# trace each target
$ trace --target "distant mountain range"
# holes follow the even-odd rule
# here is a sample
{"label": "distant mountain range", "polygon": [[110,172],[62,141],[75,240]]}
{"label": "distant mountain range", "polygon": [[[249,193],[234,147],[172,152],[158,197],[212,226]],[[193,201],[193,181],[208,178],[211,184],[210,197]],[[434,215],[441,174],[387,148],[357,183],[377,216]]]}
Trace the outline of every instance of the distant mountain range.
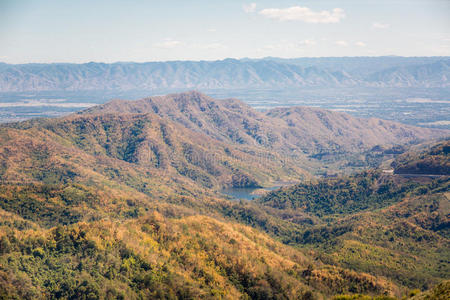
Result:
{"label": "distant mountain range", "polygon": [[180,61],[137,63],[129,62],[108,64],[102,63],[70,64],[66,63],[44,64],[0,64],[0,92],[43,91],[110,90],[144,90],[167,89],[244,89],[265,88],[270,89],[312,87],[352,87],[356,86],[377,87],[450,87],[450,57],[384,57],[307,58],[289,59],[274,58],[254,59],[228,59],[217,61]]}

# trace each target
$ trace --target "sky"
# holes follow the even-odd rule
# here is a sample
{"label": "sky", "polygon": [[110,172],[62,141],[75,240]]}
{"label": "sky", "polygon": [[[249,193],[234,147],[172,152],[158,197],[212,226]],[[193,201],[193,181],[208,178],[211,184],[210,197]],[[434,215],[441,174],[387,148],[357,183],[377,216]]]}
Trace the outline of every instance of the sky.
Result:
{"label": "sky", "polygon": [[406,56],[450,56],[450,0],[304,0],[292,1],[182,0],[126,0],[0,0],[0,61],[8,63],[41,63],[64,62],[83,63],[92,61],[108,63],[122,61],[215,60],[227,58],[258,58],[270,56],[290,58],[299,57],[375,56],[391,55]]}

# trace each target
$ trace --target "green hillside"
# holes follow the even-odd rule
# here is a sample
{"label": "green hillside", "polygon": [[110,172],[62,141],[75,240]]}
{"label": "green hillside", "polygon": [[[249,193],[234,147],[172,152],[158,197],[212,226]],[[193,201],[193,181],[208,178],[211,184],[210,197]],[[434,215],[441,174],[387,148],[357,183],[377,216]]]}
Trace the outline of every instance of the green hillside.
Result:
{"label": "green hillside", "polygon": [[283,216],[286,221],[296,222],[294,217],[302,213],[311,214],[317,217],[310,225],[297,227],[296,234],[281,232],[280,235],[288,242],[313,251],[322,261],[359,271],[387,277],[401,285],[425,289],[449,277],[450,245],[449,217],[450,209],[449,178],[428,179],[424,182],[400,178],[396,175],[384,175],[379,172],[365,172],[348,177],[322,180],[316,183],[302,184],[272,192],[257,201],[263,205],[274,209],[277,216]]}

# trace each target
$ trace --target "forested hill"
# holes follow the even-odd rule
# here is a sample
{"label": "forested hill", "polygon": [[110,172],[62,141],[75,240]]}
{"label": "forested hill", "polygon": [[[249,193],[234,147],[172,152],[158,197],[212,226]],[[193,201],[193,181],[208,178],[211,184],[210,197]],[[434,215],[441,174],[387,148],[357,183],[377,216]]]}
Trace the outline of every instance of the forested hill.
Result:
{"label": "forested hill", "polygon": [[[392,278],[398,283],[423,288],[429,287],[432,282],[436,283],[449,278],[450,241],[449,198],[450,179],[449,173],[435,178],[424,176],[411,177],[386,173],[379,170],[371,170],[349,176],[322,179],[308,183],[302,183],[270,192],[256,201],[270,210],[272,214],[295,224],[306,224],[305,215],[314,216],[309,219],[310,226],[300,225],[297,234],[286,231],[278,233],[286,241],[317,252],[317,256],[325,261],[354,269]],[[448,161],[448,157],[436,155],[433,159],[435,165],[445,165]],[[443,148],[442,143],[427,149],[430,153],[439,152]],[[395,159],[401,161],[412,152],[408,152]],[[419,158],[419,162],[413,163],[413,159],[408,160],[410,164],[418,165],[423,158]]]}
{"label": "forested hill", "polygon": [[450,85],[449,57],[407,58],[401,57],[359,58],[350,58],[284,59],[270,58],[254,60],[246,59],[228,59],[217,61],[180,61],[137,63],[118,63],[108,64],[102,63],[70,64],[66,63],[44,64],[26,64],[18,65],[0,64],[0,92],[27,91],[43,91],[110,90],[134,90],[179,89],[195,88],[200,89],[244,89],[267,88],[273,89],[307,87],[374,87],[446,87]]}

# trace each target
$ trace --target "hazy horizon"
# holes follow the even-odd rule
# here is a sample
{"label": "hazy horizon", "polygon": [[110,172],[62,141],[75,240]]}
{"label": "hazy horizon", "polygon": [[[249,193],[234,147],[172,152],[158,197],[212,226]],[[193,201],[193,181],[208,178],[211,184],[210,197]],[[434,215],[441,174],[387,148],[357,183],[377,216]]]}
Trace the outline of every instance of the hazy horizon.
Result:
{"label": "hazy horizon", "polygon": [[312,57],[349,57],[396,56],[413,57],[450,55],[450,2],[442,0],[356,1],[313,1],[309,0],[301,1],[242,1],[212,2],[200,0],[187,4],[182,1],[84,1],[27,0],[23,1],[4,0],[0,2],[0,61],[13,64],[32,63],[143,62],[166,61],[213,61],[228,58],[253,58],[276,57],[289,58]]}
{"label": "hazy horizon", "polygon": [[371,56],[307,56],[291,57],[269,56],[262,57],[258,58],[252,57],[229,57],[218,59],[202,59],[198,60],[190,59],[159,60],[137,61],[114,61],[110,62],[102,61],[71,62],[56,61],[46,62],[34,62],[34,61],[19,63],[11,63],[3,61],[0,61],[0,63],[11,65],[34,64],[87,64],[91,63],[106,64],[122,64],[133,63],[137,64],[154,63],[181,62],[210,62],[230,60],[263,60],[275,58],[276,59],[284,59],[288,60],[293,59],[329,59],[352,58],[386,58],[390,57],[407,58],[449,58],[450,54],[448,55],[440,55],[418,56],[387,55]]}

